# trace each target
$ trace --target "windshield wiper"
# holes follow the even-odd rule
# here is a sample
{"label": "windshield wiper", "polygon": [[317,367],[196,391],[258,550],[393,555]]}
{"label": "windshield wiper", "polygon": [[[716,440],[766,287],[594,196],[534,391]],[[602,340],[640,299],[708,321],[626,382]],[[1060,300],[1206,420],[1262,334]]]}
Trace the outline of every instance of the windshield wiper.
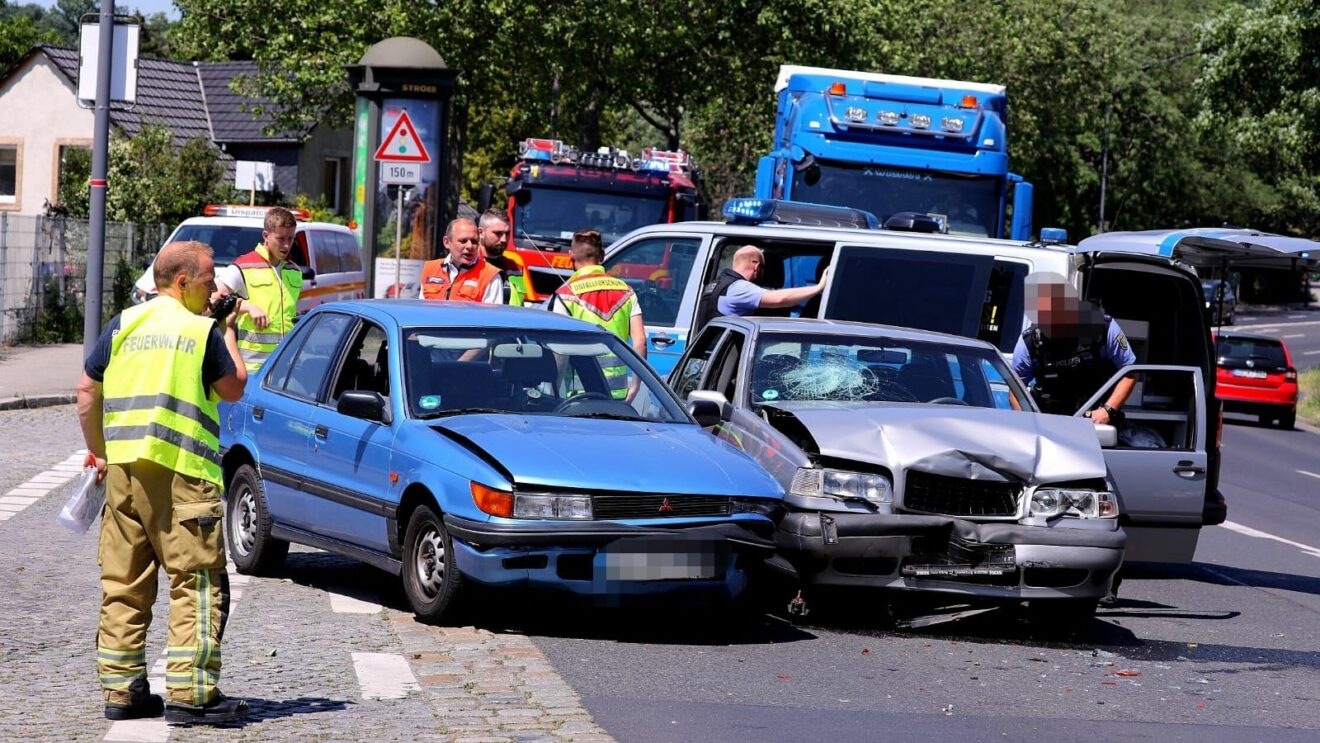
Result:
{"label": "windshield wiper", "polygon": [[597,411],[595,412],[589,412],[581,414],[565,416],[568,417],[589,418],[614,420],[637,421],[646,421],[651,420],[646,418],[634,415],[627,415]]}
{"label": "windshield wiper", "polygon": [[447,410],[440,410],[419,415],[419,419],[428,420],[459,415],[476,414],[506,414],[512,411],[483,407],[467,407]]}

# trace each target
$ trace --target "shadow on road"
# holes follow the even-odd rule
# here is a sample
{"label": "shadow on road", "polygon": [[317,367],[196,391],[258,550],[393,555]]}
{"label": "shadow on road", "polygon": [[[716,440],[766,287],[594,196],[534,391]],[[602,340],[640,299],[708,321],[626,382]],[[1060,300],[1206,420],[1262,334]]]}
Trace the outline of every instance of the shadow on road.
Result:
{"label": "shadow on road", "polygon": [[345,700],[335,700],[318,697],[301,697],[296,699],[280,701],[249,697],[242,697],[250,705],[250,715],[245,719],[213,726],[191,723],[172,724],[171,727],[183,727],[205,729],[213,727],[238,729],[268,721],[298,715],[343,711],[350,702]]}

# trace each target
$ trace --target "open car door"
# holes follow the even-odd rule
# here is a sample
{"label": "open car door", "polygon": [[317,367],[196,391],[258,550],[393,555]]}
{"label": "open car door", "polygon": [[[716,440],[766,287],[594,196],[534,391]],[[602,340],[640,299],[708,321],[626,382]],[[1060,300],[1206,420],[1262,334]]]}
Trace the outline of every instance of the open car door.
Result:
{"label": "open car door", "polygon": [[1128,536],[1125,561],[1190,562],[1194,555],[1203,517],[1210,472],[1208,447],[1215,432],[1207,418],[1207,393],[1201,368],[1190,366],[1139,364],[1120,369],[1075,415],[1080,416],[1102,404],[1124,377],[1133,376],[1137,383],[1123,407],[1124,420],[1116,426],[1119,430],[1119,443],[1103,452],[1118,494],[1121,522]]}

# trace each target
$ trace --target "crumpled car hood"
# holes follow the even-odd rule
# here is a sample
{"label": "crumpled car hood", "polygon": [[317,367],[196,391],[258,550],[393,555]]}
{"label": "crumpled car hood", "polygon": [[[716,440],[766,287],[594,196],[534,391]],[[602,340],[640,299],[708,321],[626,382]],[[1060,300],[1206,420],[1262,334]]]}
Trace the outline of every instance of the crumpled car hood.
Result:
{"label": "crumpled car hood", "polygon": [[1082,418],[962,406],[919,404],[835,402],[782,402],[767,405],[794,415],[808,430],[824,456],[887,466],[897,473],[909,469],[967,479],[1017,480],[1032,484],[1105,477],[1106,466],[1092,422]]}
{"label": "crumpled car hood", "polygon": [[780,486],[753,460],[695,425],[510,414],[461,415],[432,422],[432,427],[450,431],[508,471],[519,485],[641,493],[702,494],[730,494],[782,498]]}

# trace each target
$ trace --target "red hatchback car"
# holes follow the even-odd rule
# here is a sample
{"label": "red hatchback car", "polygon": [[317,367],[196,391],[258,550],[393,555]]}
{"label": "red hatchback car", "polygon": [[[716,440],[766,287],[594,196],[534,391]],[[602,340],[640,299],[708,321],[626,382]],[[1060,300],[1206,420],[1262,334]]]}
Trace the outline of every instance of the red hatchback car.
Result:
{"label": "red hatchback car", "polygon": [[1292,429],[1295,423],[1298,394],[1297,373],[1285,344],[1280,339],[1267,336],[1220,331],[1216,336],[1217,374],[1217,396],[1227,412],[1239,412],[1258,415],[1261,423],[1275,422],[1283,428]]}

